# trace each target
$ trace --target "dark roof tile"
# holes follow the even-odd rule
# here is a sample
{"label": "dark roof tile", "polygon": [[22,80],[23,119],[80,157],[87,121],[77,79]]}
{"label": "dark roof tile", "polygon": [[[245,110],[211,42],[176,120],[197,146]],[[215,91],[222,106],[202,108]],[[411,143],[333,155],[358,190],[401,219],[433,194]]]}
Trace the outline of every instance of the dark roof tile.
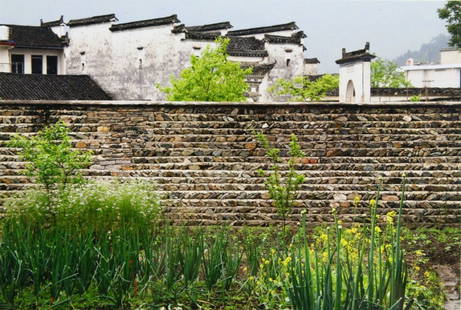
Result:
{"label": "dark roof tile", "polygon": [[111,100],[111,97],[106,93],[87,75],[49,75],[27,74],[0,73],[0,99],[9,100]]}
{"label": "dark roof tile", "polygon": [[14,42],[16,47],[21,48],[46,49],[62,49],[62,42],[60,38],[48,27],[34,26],[12,25],[7,25],[10,30],[10,35],[9,39]]}
{"label": "dark roof tile", "polygon": [[342,49],[342,58],[337,60],[336,61],[337,64],[341,64],[348,63],[360,60],[365,61],[370,61],[374,58],[376,57],[376,56],[369,53],[369,50],[370,46],[369,42],[366,42],[364,49],[355,50],[355,51],[348,52],[347,53],[345,48]]}
{"label": "dark roof tile", "polygon": [[45,22],[44,23],[42,19],[40,19],[40,23],[41,27],[52,27],[59,26],[64,23],[64,18],[62,14],[60,18],[60,19],[53,21]]}
{"label": "dark roof tile", "polygon": [[257,75],[262,76],[266,74],[272,70],[275,65],[275,63],[264,64],[256,63],[240,63],[241,67],[245,69],[248,68],[252,68],[253,70],[251,75]]}
{"label": "dark roof tile", "polygon": [[160,18],[145,20],[131,22],[127,23],[117,24],[112,25],[110,29],[112,31],[116,31],[127,30],[131,29],[147,27],[164,25],[168,24],[177,23],[181,21],[177,18],[177,15],[172,15],[170,16]]}
{"label": "dark roof tile", "polygon": [[66,24],[70,27],[83,26],[87,25],[103,23],[107,23],[117,19],[115,15],[116,14],[105,14],[107,15],[102,15],[85,18],[79,19],[75,19],[71,20]]}
{"label": "dark roof tile", "polygon": [[213,31],[227,29],[234,27],[230,24],[231,23],[227,21],[225,22],[224,22],[209,24],[194,26],[185,26],[185,29],[189,31],[202,32]]}
{"label": "dark roof tile", "polygon": [[185,35],[185,39],[189,40],[208,41],[213,41],[217,38],[221,36],[221,33],[219,32],[186,32]]}
{"label": "dark roof tile", "polygon": [[230,36],[230,42],[228,46],[228,51],[229,55],[234,56],[260,57],[265,57],[269,55],[265,49],[264,40],[259,40],[254,37],[240,37]]}
{"label": "dark roof tile", "polygon": [[305,64],[318,64],[321,62],[317,59],[319,58],[305,58],[304,61]]}
{"label": "dark roof tile", "polygon": [[237,36],[244,35],[248,35],[265,33],[269,33],[288,30],[294,30],[299,29],[295,22],[290,22],[290,23],[275,25],[272,26],[260,27],[244,29],[231,31],[228,32],[228,35]]}

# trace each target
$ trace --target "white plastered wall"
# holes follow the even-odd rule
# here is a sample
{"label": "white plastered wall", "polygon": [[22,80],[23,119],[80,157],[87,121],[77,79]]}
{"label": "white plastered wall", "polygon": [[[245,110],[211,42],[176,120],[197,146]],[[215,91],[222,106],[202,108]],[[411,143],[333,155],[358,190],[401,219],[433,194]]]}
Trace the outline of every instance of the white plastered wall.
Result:
{"label": "white plastered wall", "polygon": [[[370,102],[371,92],[371,88],[370,77],[371,73],[370,68],[370,62],[366,61],[357,61],[349,63],[341,64],[339,71],[339,101],[346,103],[366,103]],[[352,81],[354,87],[355,95],[353,98],[347,98],[347,90],[349,81]]]}

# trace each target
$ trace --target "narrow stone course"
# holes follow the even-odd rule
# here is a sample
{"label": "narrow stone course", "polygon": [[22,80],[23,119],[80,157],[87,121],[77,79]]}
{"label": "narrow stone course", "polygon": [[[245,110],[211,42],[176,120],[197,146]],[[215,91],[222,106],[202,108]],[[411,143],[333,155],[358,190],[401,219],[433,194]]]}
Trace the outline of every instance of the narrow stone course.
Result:
{"label": "narrow stone course", "polygon": [[[287,157],[287,147],[291,133],[297,135],[306,157],[299,160],[295,167],[306,176],[306,183],[301,186],[299,195],[289,221],[298,222],[302,210],[307,210],[309,222],[316,223],[333,221],[330,208],[335,207],[344,222],[363,222],[367,220],[368,201],[373,198],[378,183],[382,183],[382,199],[378,213],[382,215],[398,208],[402,172],[407,175],[408,187],[404,220],[411,224],[434,226],[461,225],[461,103],[378,104],[366,105],[328,103],[315,104],[181,103],[111,102],[0,102],[0,201],[31,185],[30,180],[20,174],[24,164],[17,157],[17,149],[7,148],[6,143],[15,133],[30,135],[47,125],[62,120],[69,124],[76,149],[93,151],[94,162],[90,169],[83,170],[84,175],[96,179],[135,178],[151,180],[157,184],[158,191],[164,196],[168,212],[173,219],[194,224],[266,225],[280,221],[264,187],[264,179],[257,174],[258,169],[268,169],[270,165],[252,134],[253,130],[262,130],[274,144],[282,149],[282,155]],[[356,195],[363,201],[354,205]]]}

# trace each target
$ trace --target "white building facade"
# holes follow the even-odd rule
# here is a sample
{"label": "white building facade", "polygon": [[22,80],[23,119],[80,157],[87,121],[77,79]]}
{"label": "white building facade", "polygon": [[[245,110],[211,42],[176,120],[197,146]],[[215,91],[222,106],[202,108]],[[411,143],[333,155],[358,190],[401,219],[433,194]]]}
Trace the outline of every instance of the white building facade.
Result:
{"label": "white building facade", "polygon": [[[313,72],[312,66],[306,66],[304,55],[305,48],[302,41],[305,36],[294,22],[271,26],[229,31],[233,26],[227,22],[196,26],[182,25],[176,15],[126,23],[119,23],[114,13],[64,22],[62,16],[60,20],[44,23],[39,27],[28,26],[30,31],[50,34],[54,32],[54,38],[47,37],[48,41],[53,41],[53,46],[38,46],[34,49],[17,44],[17,36],[0,37],[0,72],[82,75],[89,75],[108,93],[115,99],[132,100],[160,100],[166,98],[156,85],[167,86],[171,76],[178,76],[181,71],[189,65],[191,55],[199,55],[207,45],[215,45],[214,40],[220,36],[227,36],[231,40],[228,48],[229,60],[238,62],[244,67],[253,67],[253,73],[246,78],[250,86],[248,93],[249,101],[264,101],[273,99],[266,89],[278,78],[291,78]],[[12,29],[20,26],[4,25],[3,30],[10,34]],[[42,71],[36,68],[40,58],[42,62]],[[16,55],[24,55],[24,62],[19,61]],[[52,62],[56,59],[56,70]],[[3,31],[0,25],[0,36]]]}
{"label": "white building facade", "polygon": [[[461,50],[449,48],[441,50],[440,55],[440,64],[423,64],[411,65],[401,67],[405,74],[406,79],[411,82],[412,86],[420,88],[461,88]],[[410,65],[413,61],[409,60]]]}

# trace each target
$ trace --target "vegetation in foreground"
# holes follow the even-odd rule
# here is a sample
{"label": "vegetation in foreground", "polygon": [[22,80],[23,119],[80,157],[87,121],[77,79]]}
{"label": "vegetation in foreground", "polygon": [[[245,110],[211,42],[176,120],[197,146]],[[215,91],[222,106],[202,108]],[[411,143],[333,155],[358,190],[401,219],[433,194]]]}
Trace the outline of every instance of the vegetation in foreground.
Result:
{"label": "vegetation in foreground", "polygon": [[[372,201],[370,207],[371,224],[344,228],[338,220],[334,226],[310,228],[303,225],[295,231],[283,232],[280,227],[234,229],[222,227],[194,228],[167,225],[162,221],[158,199],[147,183],[100,183],[74,186],[63,199],[56,200],[51,210],[43,201],[44,192],[30,192],[21,197],[22,206],[12,209],[3,223],[0,245],[0,303],[7,309],[155,309],[177,307],[182,309],[441,309],[444,299],[435,273],[427,268],[426,256],[420,249],[414,250],[422,240],[429,240],[411,232],[403,233],[398,214],[392,212],[381,218],[376,215],[377,202]],[[410,252],[404,252],[400,239],[404,241]]]}
{"label": "vegetation in foreground", "polygon": [[[443,297],[436,274],[425,267],[425,254],[417,246],[431,239],[419,234],[406,233],[401,224],[401,216],[405,204],[403,190],[399,212],[392,211],[382,218],[376,214],[380,195],[370,202],[370,223],[345,228],[337,218],[334,226],[311,228],[304,224],[296,229],[285,227],[232,229],[228,227],[194,228],[168,225],[151,184],[135,182],[123,183],[88,183],[78,177],[76,169],[67,170],[69,159],[76,165],[88,165],[87,155],[71,150],[65,134],[57,136],[54,131],[63,132],[62,123],[39,133],[34,143],[23,143],[23,157],[51,143],[55,151],[46,156],[33,156],[27,170],[42,186],[23,193],[10,202],[7,217],[3,220],[0,241],[0,306],[7,309],[277,309],[308,310],[313,309],[384,309],[389,310],[424,309],[442,309]],[[289,212],[291,197],[297,193],[294,185],[302,181],[294,170],[287,181],[277,171],[278,153],[260,134],[259,139],[275,162],[266,184],[274,199],[286,200],[278,206],[280,217]],[[300,154],[293,136],[290,146],[292,161]],[[52,165],[55,160],[60,160],[60,165]],[[74,177],[80,182],[69,182]]]}

